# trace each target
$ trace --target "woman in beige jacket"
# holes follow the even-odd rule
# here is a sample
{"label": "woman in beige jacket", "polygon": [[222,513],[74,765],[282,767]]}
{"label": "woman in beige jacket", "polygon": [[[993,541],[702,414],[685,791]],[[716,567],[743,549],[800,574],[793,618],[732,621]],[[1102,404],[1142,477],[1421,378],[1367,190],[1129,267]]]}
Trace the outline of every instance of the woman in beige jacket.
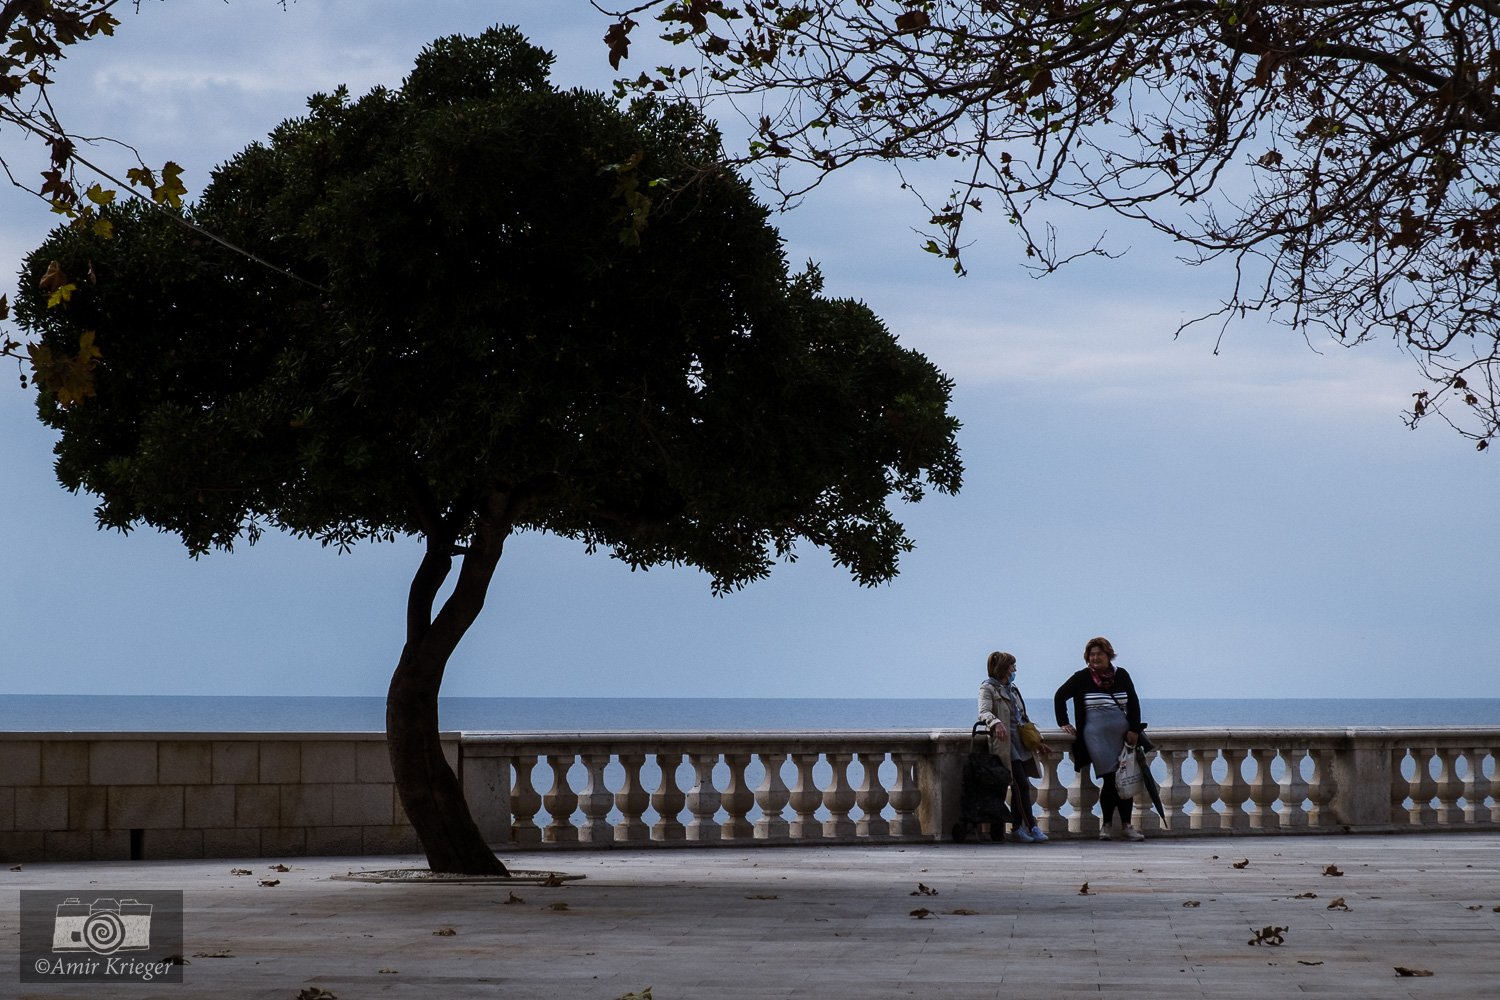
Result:
{"label": "woman in beige jacket", "polygon": [[988,725],[990,752],[1008,763],[1012,777],[1011,804],[1012,840],[1027,843],[1045,842],[1049,837],[1037,826],[1032,810],[1033,798],[1029,771],[1036,768],[1033,752],[1023,746],[1019,733],[1020,723],[1026,720],[1024,703],[1013,683],[1018,662],[1012,653],[996,651],[990,654],[987,663],[988,678],[980,685],[978,704],[979,721]]}

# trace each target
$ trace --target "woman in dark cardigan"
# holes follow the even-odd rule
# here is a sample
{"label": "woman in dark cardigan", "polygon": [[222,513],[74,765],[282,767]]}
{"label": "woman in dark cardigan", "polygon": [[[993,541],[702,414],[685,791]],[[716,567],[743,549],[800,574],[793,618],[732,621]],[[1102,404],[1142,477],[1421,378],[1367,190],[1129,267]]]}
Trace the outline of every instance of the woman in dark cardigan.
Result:
{"label": "woman in dark cardigan", "polygon": [[[1103,822],[1099,840],[1111,840],[1113,817],[1118,812],[1124,839],[1141,842],[1145,837],[1131,825],[1132,800],[1118,796],[1115,786],[1115,767],[1124,745],[1135,746],[1142,731],[1140,704],[1133,683],[1127,671],[1113,665],[1115,652],[1109,640],[1101,636],[1088,640],[1083,657],[1087,666],[1069,677],[1055,694],[1054,705],[1057,725],[1075,737],[1072,753],[1081,780],[1087,780],[1087,770],[1091,762],[1101,781],[1100,799]],[[1076,727],[1069,723],[1068,706],[1071,701]]]}

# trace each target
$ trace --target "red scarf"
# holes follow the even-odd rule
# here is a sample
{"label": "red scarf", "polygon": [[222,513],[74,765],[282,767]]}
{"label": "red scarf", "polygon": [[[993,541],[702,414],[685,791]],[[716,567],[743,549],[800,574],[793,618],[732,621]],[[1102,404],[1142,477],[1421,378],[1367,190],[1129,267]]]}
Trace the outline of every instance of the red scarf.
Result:
{"label": "red scarf", "polygon": [[1089,668],[1092,678],[1097,686],[1102,690],[1108,691],[1112,689],[1115,677],[1116,670],[1112,663],[1106,667],[1105,672],[1096,671],[1092,666]]}

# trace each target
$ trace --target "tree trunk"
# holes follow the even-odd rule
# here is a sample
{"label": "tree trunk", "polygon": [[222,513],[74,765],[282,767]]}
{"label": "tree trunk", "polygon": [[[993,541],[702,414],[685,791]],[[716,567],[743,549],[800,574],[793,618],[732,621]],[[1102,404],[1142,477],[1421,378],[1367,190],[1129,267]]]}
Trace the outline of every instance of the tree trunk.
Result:
{"label": "tree trunk", "polygon": [[389,687],[386,716],[388,747],[398,794],[433,871],[474,875],[507,875],[507,869],[488,846],[470,812],[459,779],[442,752],[438,714],[438,696],[443,674],[451,654],[479,612],[511,526],[506,513],[507,497],[493,496],[482,515],[473,541],[464,552],[455,588],[436,617],[431,616],[436,594],[452,567],[452,538],[441,531],[428,531],[426,553],[414,578],[408,600],[407,639]]}

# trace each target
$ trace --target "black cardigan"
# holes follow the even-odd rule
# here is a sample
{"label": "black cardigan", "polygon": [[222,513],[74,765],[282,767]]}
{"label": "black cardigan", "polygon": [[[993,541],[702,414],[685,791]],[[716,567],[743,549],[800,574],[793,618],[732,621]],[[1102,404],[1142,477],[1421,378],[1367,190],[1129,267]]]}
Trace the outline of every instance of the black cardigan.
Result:
{"label": "black cardigan", "polygon": [[[1072,675],[1059,687],[1053,699],[1057,725],[1061,727],[1068,724],[1067,705],[1071,700],[1076,736],[1072,750],[1075,767],[1081,771],[1091,763],[1083,736],[1086,723],[1085,699],[1088,693],[1104,691],[1094,682],[1090,669],[1083,668]],[[1143,729],[1139,700],[1132,680],[1126,669],[1117,667],[1111,694],[1124,693],[1126,697],[1127,730],[1139,736]]]}

